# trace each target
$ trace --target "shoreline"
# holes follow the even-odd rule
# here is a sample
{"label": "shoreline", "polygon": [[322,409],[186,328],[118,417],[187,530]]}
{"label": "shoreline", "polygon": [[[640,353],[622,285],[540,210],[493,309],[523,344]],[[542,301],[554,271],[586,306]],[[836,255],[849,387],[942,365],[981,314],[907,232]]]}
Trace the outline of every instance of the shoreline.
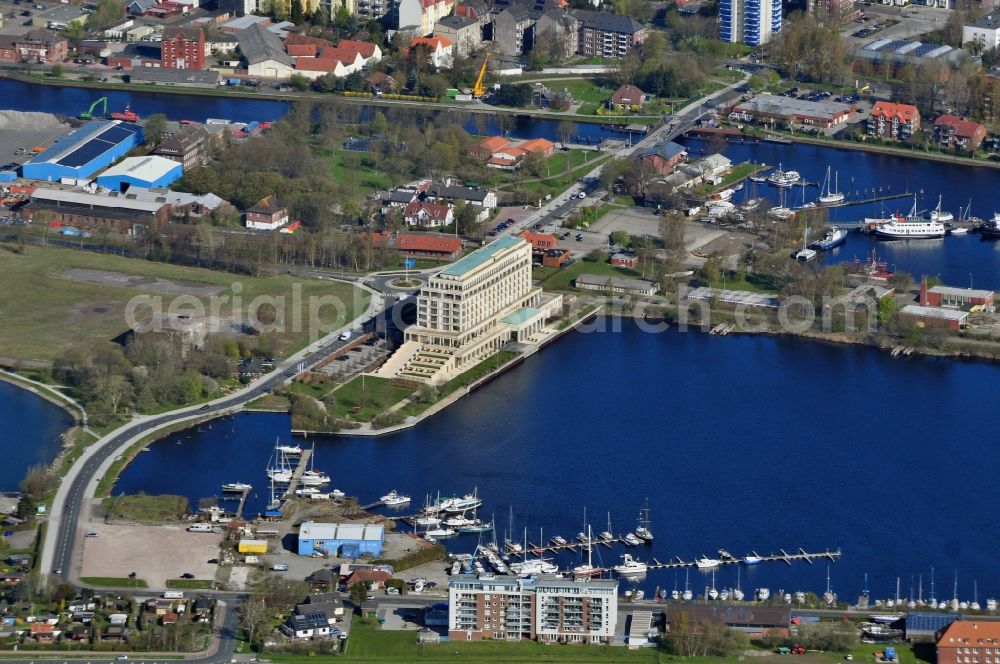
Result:
{"label": "shoreline", "polygon": [[[453,104],[441,101],[428,102],[395,100],[388,100],[373,96],[354,97],[342,94],[306,92],[244,92],[236,93],[228,86],[213,88],[160,86],[114,82],[86,81],[66,79],[38,78],[7,70],[0,70],[0,78],[5,78],[27,84],[47,86],[169,95],[190,95],[250,101],[265,101],[291,103],[302,100],[320,103],[334,100],[354,105],[448,112],[461,112],[483,115],[507,115],[559,122],[566,121],[603,126],[624,126],[629,123],[630,116],[594,116],[526,109],[510,109],[491,106],[486,107],[473,105]],[[656,125],[654,116],[638,116],[630,120],[652,127]]]}

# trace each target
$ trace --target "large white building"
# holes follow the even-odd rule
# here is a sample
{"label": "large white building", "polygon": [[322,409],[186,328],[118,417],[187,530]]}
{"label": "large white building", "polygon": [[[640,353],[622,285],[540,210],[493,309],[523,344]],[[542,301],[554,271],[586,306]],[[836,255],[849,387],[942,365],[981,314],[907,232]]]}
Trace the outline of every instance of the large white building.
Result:
{"label": "large white building", "polygon": [[525,579],[505,577],[463,575],[454,577],[449,582],[449,607],[448,628],[450,640],[502,639],[507,640],[533,639],[551,643],[587,643],[604,644],[613,642],[617,621],[617,581],[610,579],[589,579],[575,580],[553,575],[541,575]]}
{"label": "large white building", "polygon": [[963,33],[962,40],[963,44],[971,42],[979,44],[984,52],[1000,46],[1000,11],[994,11],[970,23],[963,26]]}
{"label": "large white building", "polygon": [[430,278],[418,297],[416,324],[405,330],[405,343],[378,373],[384,377],[404,378],[432,384],[440,384],[496,353],[508,342],[528,342],[543,331],[545,320],[558,311],[561,301],[559,297],[543,298],[541,288],[532,285],[532,252],[530,243],[520,238],[503,237],[469,254]]}

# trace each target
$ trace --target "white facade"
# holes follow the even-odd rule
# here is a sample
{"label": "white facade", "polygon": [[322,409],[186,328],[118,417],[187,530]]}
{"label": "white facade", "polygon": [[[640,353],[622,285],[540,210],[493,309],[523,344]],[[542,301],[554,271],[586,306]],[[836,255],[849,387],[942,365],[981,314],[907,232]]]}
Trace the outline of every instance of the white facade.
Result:
{"label": "white facade", "polygon": [[288,64],[274,60],[267,60],[248,65],[247,70],[249,75],[269,78],[282,79],[289,79],[294,71]]}
{"label": "white facade", "polygon": [[985,16],[975,22],[963,26],[962,44],[973,42],[980,45],[984,51],[996,48],[1000,45],[1000,13]]}

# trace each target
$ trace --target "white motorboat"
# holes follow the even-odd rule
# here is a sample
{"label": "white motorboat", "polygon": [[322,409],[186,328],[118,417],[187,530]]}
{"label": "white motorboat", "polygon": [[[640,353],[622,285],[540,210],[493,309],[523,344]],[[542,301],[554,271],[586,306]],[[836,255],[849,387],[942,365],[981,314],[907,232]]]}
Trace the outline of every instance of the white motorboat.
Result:
{"label": "white motorboat", "polygon": [[566,546],[568,542],[565,538],[557,535],[552,537],[550,541],[552,545],[559,546]]}
{"label": "white motorboat", "polygon": [[766,601],[770,596],[770,591],[767,587],[762,587],[757,589],[755,593],[756,597],[759,601]]}
{"label": "white motorboat", "polygon": [[576,535],[576,540],[583,544],[590,544],[592,539],[585,534],[586,533],[581,532]]}
{"label": "white motorboat", "polygon": [[303,473],[299,481],[304,486],[318,486],[332,482],[331,481],[331,477],[320,471],[308,470]]}
{"label": "white motorboat", "polygon": [[783,171],[780,163],[779,168],[767,177],[767,182],[774,186],[785,188],[791,187],[799,183],[801,177],[799,172],[793,170]]}
{"label": "white motorboat", "polygon": [[647,565],[628,554],[624,554],[622,563],[614,566],[614,572],[620,575],[626,576],[635,575],[642,575],[646,573],[648,569]]}
{"label": "white motorboat", "polygon": [[411,497],[399,494],[394,489],[387,494],[382,496],[380,499],[383,505],[388,506],[400,506],[411,502]]}
{"label": "white motorboat", "polygon": [[451,513],[459,513],[478,508],[482,505],[482,500],[478,498],[475,490],[473,493],[465,495],[461,497],[454,497],[445,499],[439,503],[439,511]]}
{"label": "white motorboat", "polygon": [[297,445],[277,445],[276,450],[284,455],[293,456],[301,455],[302,451],[301,446]]}
{"label": "white motorboat", "polygon": [[232,483],[227,483],[222,485],[222,491],[229,493],[241,493],[250,491],[252,488],[251,484],[239,482]]}
{"label": "white motorboat", "polygon": [[719,560],[706,557],[702,557],[695,560],[696,568],[703,569],[709,569],[720,566],[721,561]]}
{"label": "white motorboat", "polygon": [[305,487],[296,489],[295,494],[299,496],[306,496],[317,495],[321,493],[320,489],[313,487]]}
{"label": "white motorboat", "polygon": [[527,560],[522,562],[514,563],[509,566],[512,572],[522,577],[526,577],[539,574],[553,574],[558,572],[558,566],[547,561],[541,558]]}
{"label": "white motorboat", "polygon": [[763,560],[762,556],[755,555],[748,555],[743,558],[744,564],[749,565],[760,564]]}
{"label": "white motorboat", "polygon": [[437,538],[451,537],[457,534],[455,530],[448,528],[436,527],[438,528],[432,528],[427,530],[425,534]]}
{"label": "white motorboat", "polygon": [[339,499],[346,497],[346,493],[343,491],[338,489],[334,489],[329,494],[332,498]]}
{"label": "white motorboat", "polygon": [[638,546],[643,544],[643,540],[639,538],[636,534],[632,533],[628,533],[623,538],[625,543],[630,546]]}

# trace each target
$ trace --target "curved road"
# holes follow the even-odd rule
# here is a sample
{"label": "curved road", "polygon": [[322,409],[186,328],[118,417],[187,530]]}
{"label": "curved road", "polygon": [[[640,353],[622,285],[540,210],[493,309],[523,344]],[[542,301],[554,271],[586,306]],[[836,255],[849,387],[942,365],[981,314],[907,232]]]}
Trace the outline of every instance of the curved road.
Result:
{"label": "curved road", "polygon": [[370,294],[371,299],[365,312],[352,321],[280,363],[273,372],[257,380],[242,390],[227,397],[198,406],[188,407],[160,415],[140,418],[117,430],[90,446],[68,472],[58,490],[48,520],[39,569],[43,572],[42,583],[46,582],[44,574],[50,571],[63,580],[71,580],[75,545],[81,512],[93,495],[99,469],[113,457],[125,451],[127,447],[143,436],[169,425],[237,411],[245,404],[269,392],[275,387],[284,383],[305,368],[313,365],[350,342],[339,338],[342,333],[356,328],[375,315],[382,307],[382,296],[367,286],[355,284]]}

